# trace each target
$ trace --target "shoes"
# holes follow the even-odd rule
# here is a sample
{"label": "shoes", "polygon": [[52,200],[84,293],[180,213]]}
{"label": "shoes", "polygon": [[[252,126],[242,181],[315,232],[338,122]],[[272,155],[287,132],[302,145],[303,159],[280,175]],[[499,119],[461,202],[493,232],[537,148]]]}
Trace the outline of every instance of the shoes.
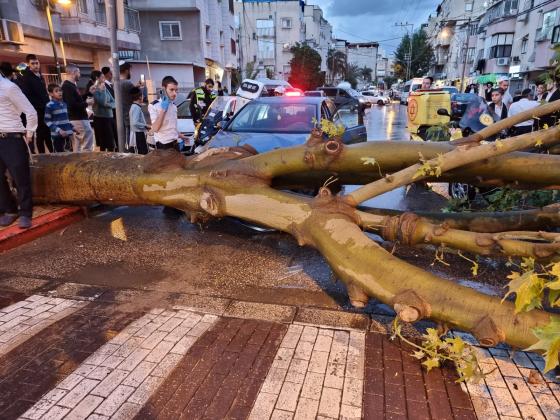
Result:
{"label": "shoes", "polygon": [[7,213],[0,217],[0,226],[8,226],[12,224],[18,217],[18,215],[17,214],[13,214]]}
{"label": "shoes", "polygon": [[32,225],[32,220],[30,217],[26,216],[21,216],[19,219],[19,228],[22,229],[27,229],[31,227]]}

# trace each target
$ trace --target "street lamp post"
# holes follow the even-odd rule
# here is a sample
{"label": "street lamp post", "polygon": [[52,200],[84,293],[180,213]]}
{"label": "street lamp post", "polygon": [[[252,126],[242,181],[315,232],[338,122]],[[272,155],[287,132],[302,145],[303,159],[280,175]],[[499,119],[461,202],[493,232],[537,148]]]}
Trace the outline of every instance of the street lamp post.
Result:
{"label": "street lamp post", "polygon": [[467,35],[464,50],[464,58],[462,70],[461,83],[461,87],[460,91],[463,92],[465,87],[464,85],[465,77],[466,66],[468,57],[469,44],[470,36],[470,32],[471,28],[470,27],[471,19],[469,18],[467,22]]}
{"label": "street lamp post", "polygon": [[50,36],[51,44],[53,52],[53,57],[55,61],[56,71],[59,78],[61,79],[61,69],[56,48],[56,43],[53,25],[52,19],[51,8],[53,3],[61,5],[64,7],[68,7],[72,4],[70,0],[46,0],[45,5],[46,3],[46,13],[48,25]]}
{"label": "street lamp post", "polygon": [[404,56],[407,62],[406,77],[407,82],[409,80],[411,63],[412,61],[412,50],[413,40],[412,40],[414,33],[414,24],[408,23],[409,22],[403,23],[402,22],[398,24],[396,22],[395,26],[408,28],[409,26],[411,27],[411,31],[409,37],[409,54]]}
{"label": "street lamp post", "polygon": [[111,65],[114,78],[115,106],[117,133],[118,151],[122,153],[125,149],[126,139],[122,102],[119,59],[117,37],[118,24],[117,19],[116,4],[115,0],[109,0],[105,2],[106,6],[107,22],[110,32]]}

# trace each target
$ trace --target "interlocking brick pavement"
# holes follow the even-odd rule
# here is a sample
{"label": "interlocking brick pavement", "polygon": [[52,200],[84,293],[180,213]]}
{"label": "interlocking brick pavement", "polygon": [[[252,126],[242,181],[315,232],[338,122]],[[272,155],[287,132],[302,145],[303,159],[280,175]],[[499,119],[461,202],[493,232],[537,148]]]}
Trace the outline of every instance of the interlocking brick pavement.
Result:
{"label": "interlocking brick pavement", "polygon": [[156,309],[131,323],[117,335],[87,358],[80,366],[40,400],[21,417],[25,419],[50,419],[57,413],[63,413],[69,418],[85,418],[89,415],[120,418],[129,418],[133,417],[165,378],[200,335],[215,322],[217,316],[200,314],[182,310],[170,311]]}
{"label": "interlocking brick pavement", "polygon": [[162,419],[219,419],[223,418],[236,419],[245,419],[250,411],[260,387],[270,367],[286,329],[284,325],[271,322],[230,318],[220,318],[215,325],[195,342],[174,370],[138,414],[137,419],[155,418]]}
{"label": "interlocking brick pavement", "polygon": [[[0,419],[15,419],[32,406],[41,396],[54,388],[56,384],[64,380],[76,367],[116,333],[137,317],[137,314],[117,312],[112,305],[78,302],[82,307],[73,313],[66,313],[63,318],[35,333],[9,352],[0,358]],[[43,304],[51,305],[55,303],[61,305],[58,314],[74,308],[76,302],[66,299],[32,297],[18,303],[21,309],[36,311],[40,315]],[[19,309],[2,308],[3,313],[13,313]],[[35,308],[28,308],[29,303],[36,304]]]}
{"label": "interlocking brick pavement", "polygon": [[69,299],[54,298],[37,295],[33,295],[21,301],[0,309],[0,356],[4,355],[22,343],[41,330],[83,307],[87,303]]}
{"label": "interlocking brick pavement", "polygon": [[275,418],[315,419],[317,417],[328,418],[361,419],[365,346],[365,332],[341,330],[313,326],[291,325],[282,341],[270,370],[262,386],[249,418],[256,420]]}

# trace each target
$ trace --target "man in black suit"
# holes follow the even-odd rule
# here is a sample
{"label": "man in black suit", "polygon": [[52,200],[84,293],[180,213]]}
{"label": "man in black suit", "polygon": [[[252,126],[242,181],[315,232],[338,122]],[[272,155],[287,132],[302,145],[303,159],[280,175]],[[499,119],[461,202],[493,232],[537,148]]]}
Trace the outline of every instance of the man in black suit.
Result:
{"label": "man in black suit", "polygon": [[[549,88],[549,90],[545,100],[547,102],[552,102],[560,99],[560,89],[558,89],[559,81],[555,80]],[[540,122],[542,122],[550,127],[556,124],[560,117],[560,113],[555,113],[542,118],[541,118]]]}
{"label": "man in black suit", "polygon": [[37,57],[33,54],[28,54],[26,58],[27,68],[23,73],[19,85],[24,94],[37,112],[38,118],[38,126],[36,132],[36,145],[39,153],[45,153],[46,149],[53,153],[53,147],[49,128],[44,121],[44,117],[46,105],[50,100],[43,77],[40,71],[40,63]]}

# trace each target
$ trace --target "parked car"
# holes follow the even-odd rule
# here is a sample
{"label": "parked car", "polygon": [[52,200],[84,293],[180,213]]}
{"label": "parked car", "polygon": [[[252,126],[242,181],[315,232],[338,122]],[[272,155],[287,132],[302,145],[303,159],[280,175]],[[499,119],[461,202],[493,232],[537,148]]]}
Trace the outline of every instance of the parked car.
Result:
{"label": "parked car", "polygon": [[369,101],[370,105],[376,104],[381,106],[385,105],[390,104],[391,100],[386,96],[377,91],[367,90],[366,91],[362,91],[361,94],[362,95]]}
{"label": "parked car", "polygon": [[452,95],[455,94],[460,93],[458,89],[459,88],[457,88],[453,86],[444,86],[439,89],[441,89],[447,92]]}
{"label": "parked car", "polygon": [[261,96],[274,96],[276,88],[281,87],[285,89],[288,88],[292,88],[291,84],[284,80],[263,78],[259,78],[255,80],[263,84],[264,84],[264,89]]}
{"label": "parked car", "polygon": [[189,137],[193,135],[195,131],[195,127],[193,119],[189,109],[190,101],[185,94],[179,94],[175,102],[177,105],[177,121],[178,131],[183,134]]}
{"label": "parked car", "polygon": [[339,107],[349,105],[354,109],[358,109],[360,106],[367,107],[371,105],[367,99],[362,95],[356,91],[350,88],[342,87],[321,87],[316,90],[324,91],[324,95],[332,100],[338,108]]}
{"label": "parked car", "polygon": [[306,91],[304,92],[304,96],[315,97],[324,97],[325,95],[324,91],[319,90],[315,90],[313,91]]}
{"label": "parked car", "polygon": [[212,148],[241,146],[246,144],[250,145],[260,153],[275,149],[300,145],[306,142],[317,121],[327,119],[337,124],[342,124],[346,126],[346,131],[343,137],[343,141],[348,144],[367,141],[366,127],[362,124],[345,122],[334,103],[330,99],[322,97],[283,97],[260,97],[246,104],[201,150],[202,151]]}

